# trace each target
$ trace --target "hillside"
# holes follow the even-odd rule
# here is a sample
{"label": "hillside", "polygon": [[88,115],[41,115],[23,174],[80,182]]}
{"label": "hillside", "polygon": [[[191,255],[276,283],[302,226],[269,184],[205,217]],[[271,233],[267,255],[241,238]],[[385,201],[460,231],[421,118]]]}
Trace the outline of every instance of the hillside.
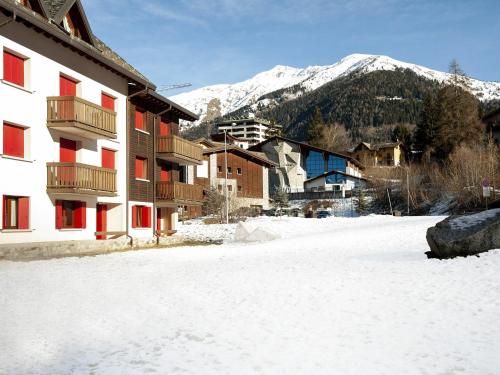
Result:
{"label": "hillside", "polygon": [[[262,72],[247,80],[238,83],[209,86],[174,96],[171,99],[198,114],[201,120],[191,124],[185,124],[185,128],[198,125],[205,120],[212,120],[216,117],[240,112],[243,107],[246,112],[254,114],[278,105],[288,100],[292,100],[312,92],[326,84],[349,77],[355,74],[369,74],[373,72],[393,72],[399,70],[410,70],[418,76],[427,80],[442,83],[449,82],[452,76],[447,73],[441,72],[417,65],[398,61],[387,56],[354,54],[346,57],[333,65],[323,66],[312,66],[304,68],[296,68],[279,65],[268,71]],[[500,82],[485,82],[469,78],[468,85],[472,93],[485,102],[500,98]]]}

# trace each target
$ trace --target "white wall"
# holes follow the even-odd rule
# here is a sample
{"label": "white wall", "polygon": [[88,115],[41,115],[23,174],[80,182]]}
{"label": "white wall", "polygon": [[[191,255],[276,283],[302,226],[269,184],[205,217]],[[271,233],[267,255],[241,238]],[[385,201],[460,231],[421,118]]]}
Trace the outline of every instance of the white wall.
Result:
{"label": "white wall", "polygon": [[[5,121],[27,127],[30,141],[27,147],[28,151],[26,160],[15,160],[3,155],[2,133],[0,130],[0,168],[2,175],[0,182],[0,195],[30,196],[30,232],[1,231],[0,236],[0,243],[52,241],[87,239],[95,238],[96,202],[120,204],[121,208],[114,206],[113,210],[124,209],[126,198],[126,97],[128,89],[126,80],[97,65],[49,39],[15,22],[3,27],[0,39],[0,51],[6,48],[28,57],[27,72],[29,85],[28,90],[21,89],[0,81],[0,125]],[[116,97],[117,125],[118,138],[114,140],[90,140],[47,128],[47,110],[46,97],[59,95],[59,76],[61,72],[80,81],[79,96],[96,104],[101,104],[101,90]],[[59,136],[82,142],[82,149],[78,152],[77,162],[101,166],[101,148],[106,147],[117,151],[116,161],[118,196],[112,198],[59,195],[48,195],[46,191],[46,162],[59,161]],[[55,230],[55,199],[71,199],[87,201],[87,228],[83,230]],[[125,214],[117,219],[115,215],[112,222],[113,230],[125,230]],[[3,78],[3,61],[0,65],[0,78]]]}

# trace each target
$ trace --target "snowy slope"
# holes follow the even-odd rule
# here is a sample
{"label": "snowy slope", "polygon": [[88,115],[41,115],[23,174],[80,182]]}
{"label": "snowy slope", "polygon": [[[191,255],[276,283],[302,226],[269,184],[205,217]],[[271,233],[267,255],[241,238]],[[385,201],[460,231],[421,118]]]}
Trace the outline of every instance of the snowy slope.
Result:
{"label": "snowy slope", "polygon": [[[221,103],[221,115],[230,113],[244,106],[250,105],[256,108],[257,104],[266,106],[270,104],[269,100],[257,102],[261,96],[279,90],[300,84],[303,88],[303,93],[314,90],[323,85],[338,78],[349,75],[355,71],[368,72],[383,70],[391,71],[400,68],[413,70],[418,75],[441,82],[447,81],[451,78],[450,74],[433,70],[425,67],[396,60],[387,56],[359,54],[352,54],[332,65],[326,66],[312,66],[305,68],[296,68],[279,65],[268,71],[260,73],[245,81],[234,84],[225,84],[209,86],[174,96],[171,99],[199,115],[202,120],[207,112],[207,105],[213,98],[218,98]],[[469,84],[474,94],[482,100],[500,99],[500,82],[486,82],[470,79]]]}
{"label": "snowy slope", "polygon": [[[205,246],[131,252],[92,257],[59,259],[24,263],[0,262],[0,322],[0,374],[47,375],[83,374],[110,375],[155,374],[230,375],[328,375],[332,374],[351,375],[491,375],[499,373],[500,317],[500,250],[474,257],[445,260],[428,260],[424,253],[429,249],[425,239],[426,229],[442,219],[435,217],[412,217],[371,216],[353,219],[256,218],[250,222],[281,234],[280,240],[250,245],[228,241],[220,246]],[[209,227],[229,238],[235,225]],[[192,232],[206,232],[207,226],[193,225],[181,227]]]}

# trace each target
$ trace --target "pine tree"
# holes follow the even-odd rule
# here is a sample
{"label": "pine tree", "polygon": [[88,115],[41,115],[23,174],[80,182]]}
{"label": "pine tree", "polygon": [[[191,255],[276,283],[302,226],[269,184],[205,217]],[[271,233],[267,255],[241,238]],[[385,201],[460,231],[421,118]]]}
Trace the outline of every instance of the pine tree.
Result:
{"label": "pine tree", "polygon": [[273,201],[273,206],[279,214],[281,217],[282,210],[285,208],[289,207],[289,203],[288,194],[284,188],[280,187],[276,188],[274,193],[272,197]]}
{"label": "pine tree", "polygon": [[361,215],[365,214],[367,212],[368,208],[368,203],[365,194],[364,190],[361,188],[356,188],[354,192],[354,202],[356,211]]}
{"label": "pine tree", "polygon": [[316,107],[311,121],[309,125],[308,132],[308,144],[315,146],[321,146],[322,136],[325,126],[321,112],[319,108],[320,107]]}

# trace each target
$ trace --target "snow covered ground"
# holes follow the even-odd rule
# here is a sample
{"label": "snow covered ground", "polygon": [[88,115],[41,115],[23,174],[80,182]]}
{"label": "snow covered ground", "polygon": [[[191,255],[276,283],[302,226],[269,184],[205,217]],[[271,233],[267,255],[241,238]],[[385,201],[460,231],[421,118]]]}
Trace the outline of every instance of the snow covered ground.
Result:
{"label": "snow covered ground", "polygon": [[320,374],[365,375],[380,374],[495,375],[500,373],[500,251],[496,250],[480,256],[442,261],[426,259],[425,230],[441,219],[437,217],[394,217],[371,216],[359,218],[300,219],[259,218],[251,222],[281,234],[281,239],[259,244],[243,244],[230,241],[235,227],[184,225],[180,231],[200,236],[206,231],[227,241],[222,245],[120,253],[102,256],[21,263],[0,262],[0,374],[7,374],[263,374]]}

